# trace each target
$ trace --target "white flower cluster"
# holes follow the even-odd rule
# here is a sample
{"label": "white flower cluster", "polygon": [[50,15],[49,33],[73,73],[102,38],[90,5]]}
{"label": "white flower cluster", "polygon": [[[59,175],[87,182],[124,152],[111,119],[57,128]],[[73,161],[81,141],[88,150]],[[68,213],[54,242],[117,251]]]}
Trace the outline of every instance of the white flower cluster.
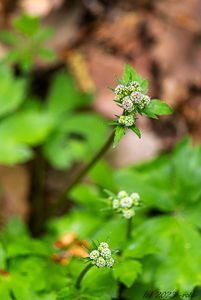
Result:
{"label": "white flower cluster", "polygon": [[127,192],[125,191],[120,191],[117,196],[117,197],[111,199],[112,201],[112,206],[115,211],[122,214],[124,218],[129,219],[133,217],[135,213],[135,209],[134,208],[139,205],[140,197],[138,193],[133,193],[129,196]]}
{"label": "white flower cluster", "polygon": [[117,85],[117,86],[114,91],[115,95],[115,99],[123,109],[124,111],[124,115],[120,116],[118,120],[120,124],[129,127],[135,124],[135,120],[134,116],[137,111],[142,110],[149,104],[151,100],[149,96],[144,94],[141,88],[139,83],[136,81],[131,81],[129,84],[125,85],[121,84]]}
{"label": "white flower cluster", "polygon": [[112,258],[112,254],[110,249],[109,248],[108,244],[105,242],[101,242],[97,249],[96,249],[92,251],[91,252],[89,256],[92,261],[92,263],[96,265],[96,266],[100,268],[105,267],[111,268],[112,267],[114,263],[114,259]]}

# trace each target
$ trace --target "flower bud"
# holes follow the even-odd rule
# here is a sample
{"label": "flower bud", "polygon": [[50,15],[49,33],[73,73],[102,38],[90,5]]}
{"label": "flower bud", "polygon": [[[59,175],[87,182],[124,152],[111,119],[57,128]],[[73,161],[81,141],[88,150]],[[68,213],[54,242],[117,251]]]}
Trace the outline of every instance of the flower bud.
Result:
{"label": "flower bud", "polygon": [[133,208],[131,209],[124,209],[123,212],[123,217],[127,219],[130,219],[134,216],[135,212]]}
{"label": "flower bud", "polygon": [[114,199],[112,202],[112,205],[113,209],[118,209],[120,204],[119,200],[118,199]]}
{"label": "flower bud", "polygon": [[133,201],[134,206],[135,205],[139,205],[140,197],[138,193],[132,193],[130,196],[130,197]]}
{"label": "flower bud", "polygon": [[127,195],[129,194],[125,191],[123,190],[119,192],[117,196],[119,199],[129,196]]}

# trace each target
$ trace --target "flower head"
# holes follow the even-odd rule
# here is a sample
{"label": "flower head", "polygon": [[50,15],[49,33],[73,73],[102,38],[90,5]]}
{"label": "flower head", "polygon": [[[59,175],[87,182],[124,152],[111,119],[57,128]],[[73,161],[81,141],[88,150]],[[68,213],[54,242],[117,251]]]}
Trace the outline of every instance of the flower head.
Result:
{"label": "flower head", "polygon": [[116,96],[116,100],[122,99],[124,97],[128,96],[130,92],[129,87],[125,85],[121,84],[120,84],[115,88],[114,92]]}
{"label": "flower head", "polygon": [[105,258],[107,259],[111,257],[111,252],[109,248],[103,248],[101,252],[101,255]]}
{"label": "flower head", "polygon": [[132,111],[134,107],[133,104],[133,103],[129,97],[130,96],[125,96],[127,97],[123,98],[122,104],[122,108],[127,111],[130,112]]}
{"label": "flower head", "polygon": [[120,206],[123,208],[128,208],[132,207],[133,201],[131,197],[124,197],[126,198],[122,198],[120,202]]}
{"label": "flower head", "polygon": [[128,127],[132,126],[135,122],[135,120],[133,116],[134,115],[130,115],[126,116],[123,115],[119,117],[119,123],[123,125]]}
{"label": "flower head", "polygon": [[130,97],[133,102],[133,103],[138,104],[141,102],[144,97],[144,95],[142,93],[138,92],[132,92]]}
{"label": "flower head", "polygon": [[89,256],[90,260],[91,258],[92,264],[93,264],[100,268],[105,267],[105,266],[109,268],[113,266],[114,262],[114,258],[113,260],[112,255],[110,248],[109,250],[109,245],[105,242],[101,242],[98,247],[98,249],[96,249],[92,250]]}
{"label": "flower head", "polygon": [[[139,205],[140,199],[140,197],[138,193],[132,193],[129,197],[129,195],[126,191],[122,190],[116,196],[111,198],[110,196],[109,201],[110,199],[112,207],[117,213],[121,213],[124,218],[128,219],[132,218],[135,214],[135,207]],[[101,249],[97,249],[100,251],[101,251]]]}

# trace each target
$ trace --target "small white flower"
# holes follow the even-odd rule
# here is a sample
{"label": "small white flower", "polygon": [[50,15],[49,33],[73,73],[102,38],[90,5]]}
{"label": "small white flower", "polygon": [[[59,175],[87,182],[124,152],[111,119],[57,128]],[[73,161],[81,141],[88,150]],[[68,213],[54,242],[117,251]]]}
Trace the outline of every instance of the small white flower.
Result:
{"label": "small white flower", "polygon": [[105,259],[109,259],[111,256],[111,252],[109,248],[103,248],[101,252],[101,254]]}
{"label": "small white flower", "polygon": [[100,256],[100,254],[98,250],[93,250],[90,254],[90,259],[95,260]]}
{"label": "small white flower", "polygon": [[134,206],[135,205],[138,205],[140,200],[140,197],[138,193],[132,193],[130,196],[130,197],[133,201]]}
{"label": "small white flower", "polygon": [[120,206],[123,208],[128,208],[132,207],[133,201],[131,197],[124,197],[126,198],[122,198],[120,202]]}
{"label": "small white flower", "polygon": [[127,195],[129,194],[125,191],[123,190],[119,192],[117,196],[119,199],[129,196]]}
{"label": "small white flower", "polygon": [[130,98],[131,96],[131,100],[136,104],[139,104],[142,100],[144,97],[144,95],[142,93],[138,92],[132,92]]}
{"label": "small white flower", "polygon": [[112,202],[112,205],[113,209],[118,209],[120,204],[119,200],[118,199],[114,199]]}
{"label": "small white flower", "polygon": [[106,263],[105,259],[103,257],[99,257],[96,261],[96,266],[100,268],[105,267]]}
{"label": "small white flower", "polygon": [[135,209],[124,209],[123,212],[123,217],[127,219],[129,219],[133,217],[135,213],[134,210]]}
{"label": "small white flower", "polygon": [[129,112],[133,110],[133,103],[127,95],[123,100],[122,103],[122,108],[127,111]]}
{"label": "small white flower", "polygon": [[114,260],[111,256],[109,259],[106,259],[106,266],[109,268],[111,268],[114,264],[115,261]]}

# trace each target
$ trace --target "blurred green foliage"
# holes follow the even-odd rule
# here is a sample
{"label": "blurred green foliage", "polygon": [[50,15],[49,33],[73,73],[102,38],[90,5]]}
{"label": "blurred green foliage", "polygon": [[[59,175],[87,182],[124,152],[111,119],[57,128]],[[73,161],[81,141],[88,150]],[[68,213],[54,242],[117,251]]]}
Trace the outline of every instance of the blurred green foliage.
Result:
{"label": "blurred green foliage", "polygon": [[[74,161],[87,160],[91,151],[95,151],[101,145],[107,134],[107,128],[106,123],[101,117],[89,112],[82,112],[81,109],[91,104],[92,96],[80,92],[77,88],[74,81],[70,75],[63,71],[56,73],[55,78],[53,78],[47,98],[45,102],[43,102],[27,92],[27,83],[26,79],[16,78],[11,70],[8,66],[0,65],[0,72],[2,75],[0,78],[0,136],[2,143],[0,151],[0,163],[11,165],[21,162],[25,162],[33,157],[33,147],[42,146],[45,158],[55,167],[61,169],[70,167]],[[96,128],[96,136],[91,128]]]}
{"label": "blurred green foliage", "polygon": [[[129,167],[113,172],[106,163],[100,162],[91,173],[91,178],[99,186],[83,184],[77,186],[70,194],[76,205],[68,215],[49,221],[46,236],[36,240],[31,238],[26,229],[19,221],[13,220],[5,229],[1,239],[0,256],[0,269],[4,269],[9,272],[9,276],[0,276],[0,293],[3,299],[13,299],[10,295],[14,295],[14,299],[94,299],[119,299],[133,300],[143,299],[145,293],[154,290],[166,293],[166,299],[170,299],[170,295],[176,299],[192,299],[181,295],[186,295],[194,291],[195,299],[199,299],[200,293],[196,287],[200,286],[201,244],[199,215],[201,192],[200,188],[201,158],[201,146],[192,148],[190,141],[186,138],[176,148],[172,154],[161,156],[151,161],[135,167]],[[99,241],[107,240],[112,250],[119,250],[116,256],[116,262],[112,270],[91,269],[84,279],[81,290],[77,291],[74,287],[75,281],[84,264],[80,259],[73,259],[64,267],[50,260],[52,253],[56,251],[52,245],[62,234],[75,232],[80,239]],[[143,207],[137,213],[133,220],[133,226],[132,237],[130,241],[126,241],[126,220],[113,213],[102,189],[100,177],[104,174],[105,170],[109,170],[112,183],[110,187],[114,192],[124,189],[130,192],[139,192],[143,201]],[[118,282],[122,282],[124,287],[120,298],[118,298]],[[154,298],[160,300],[160,296]],[[18,295],[21,290],[20,298]]]}
{"label": "blurred green foliage", "polygon": [[5,30],[0,33],[0,40],[12,47],[4,59],[4,62],[14,64],[12,63],[17,63],[22,70],[26,72],[31,70],[35,61],[37,58],[50,60],[54,60],[56,57],[54,51],[46,47],[45,43],[48,38],[53,34],[53,30],[49,28],[44,28],[41,24],[39,18],[31,16],[25,15],[21,15],[21,16],[13,20],[13,30]]}

